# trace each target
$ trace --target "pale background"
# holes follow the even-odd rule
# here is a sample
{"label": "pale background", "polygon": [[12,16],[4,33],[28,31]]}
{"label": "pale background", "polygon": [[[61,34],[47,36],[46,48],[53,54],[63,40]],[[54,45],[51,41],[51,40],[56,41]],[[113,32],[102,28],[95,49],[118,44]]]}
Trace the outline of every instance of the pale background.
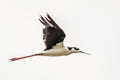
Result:
{"label": "pale background", "polygon": [[[0,80],[120,80],[119,76],[120,74],[120,47],[120,0],[10,0],[8,1],[3,1],[1,9],[1,17],[0,30],[0,67]],[[79,47],[83,51],[93,54],[89,56],[84,54],[73,54],[69,56],[57,57],[41,57],[39,56],[13,62],[8,61],[9,58],[23,56],[36,53],[41,51],[45,48],[44,44],[42,40],[42,28],[44,27],[38,20],[40,15],[45,16],[47,11],[54,19],[57,23],[65,32],[67,36],[65,40],[65,46],[75,46]]]}

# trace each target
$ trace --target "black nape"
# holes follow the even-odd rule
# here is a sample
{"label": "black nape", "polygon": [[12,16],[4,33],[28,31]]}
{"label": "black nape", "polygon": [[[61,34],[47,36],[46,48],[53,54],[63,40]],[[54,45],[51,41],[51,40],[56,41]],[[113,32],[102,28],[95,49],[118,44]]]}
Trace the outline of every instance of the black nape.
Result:
{"label": "black nape", "polygon": [[79,48],[73,47],[66,47],[70,50],[73,48],[76,50],[81,50]]}
{"label": "black nape", "polygon": [[70,50],[73,48],[71,47],[66,47]]}

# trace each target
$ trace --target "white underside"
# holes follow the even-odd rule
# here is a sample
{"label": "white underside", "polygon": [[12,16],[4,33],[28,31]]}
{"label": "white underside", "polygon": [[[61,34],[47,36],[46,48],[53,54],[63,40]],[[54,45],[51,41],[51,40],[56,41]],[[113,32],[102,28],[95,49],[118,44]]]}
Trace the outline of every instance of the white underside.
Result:
{"label": "white underside", "polygon": [[57,49],[52,49],[41,52],[43,56],[65,56],[71,54],[71,50],[70,52],[67,48],[55,48]]}
{"label": "white underside", "polygon": [[43,55],[41,56],[65,56],[71,54],[71,51],[67,49],[69,48],[65,48],[63,42],[61,42],[52,47],[52,49],[47,50],[40,53],[41,54]]}

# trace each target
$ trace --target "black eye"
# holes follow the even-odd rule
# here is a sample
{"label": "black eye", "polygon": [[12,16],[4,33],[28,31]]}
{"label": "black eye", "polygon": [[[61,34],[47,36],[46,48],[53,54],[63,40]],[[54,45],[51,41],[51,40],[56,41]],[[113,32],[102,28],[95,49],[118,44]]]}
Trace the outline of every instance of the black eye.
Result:
{"label": "black eye", "polygon": [[78,50],[80,49],[75,47],[75,48],[73,49]]}

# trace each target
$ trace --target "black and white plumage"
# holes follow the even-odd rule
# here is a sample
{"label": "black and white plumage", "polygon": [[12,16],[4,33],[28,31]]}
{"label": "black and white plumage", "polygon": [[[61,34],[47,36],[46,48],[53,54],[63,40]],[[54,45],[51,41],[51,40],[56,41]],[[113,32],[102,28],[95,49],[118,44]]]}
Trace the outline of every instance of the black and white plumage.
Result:
{"label": "black and white plumage", "polygon": [[[45,28],[43,30],[43,40],[45,40],[44,43],[45,41],[46,49],[44,50],[49,50],[50,49],[58,43],[63,42],[65,37],[66,37],[65,33],[64,32],[54,21],[50,16],[51,15],[47,14],[47,17],[43,18],[41,15],[39,20],[44,26],[45,24]],[[61,47],[63,47],[62,44]]]}
{"label": "black and white plumage", "polygon": [[39,20],[45,27],[43,30],[43,39],[46,46],[46,48],[44,49],[45,50],[39,53],[23,57],[15,58],[9,59],[12,61],[13,61],[26,58],[34,56],[64,56],[68,55],[72,53],[84,53],[89,55],[89,54],[82,51],[78,48],[74,47],[65,47],[63,43],[66,36],[64,32],[56,23],[51,17],[48,13],[47,16],[48,17],[42,17],[41,15]]}

